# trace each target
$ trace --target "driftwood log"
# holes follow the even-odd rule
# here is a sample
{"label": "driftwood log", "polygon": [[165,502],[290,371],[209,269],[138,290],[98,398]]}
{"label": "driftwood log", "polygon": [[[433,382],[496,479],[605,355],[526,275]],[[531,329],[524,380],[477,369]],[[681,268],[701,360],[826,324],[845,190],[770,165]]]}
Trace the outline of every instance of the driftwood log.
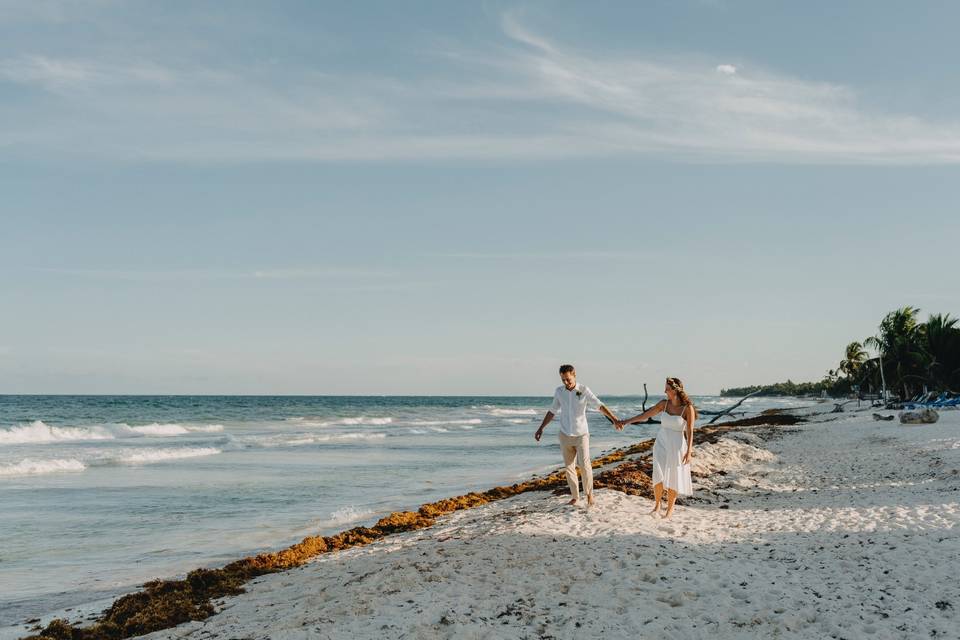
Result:
{"label": "driftwood log", "polygon": [[[641,413],[646,412],[646,404],[648,397],[647,386],[644,382],[644,399],[642,403],[642,408]],[[655,420],[652,418],[648,418],[645,422],[637,423],[633,424],[661,424],[660,420]],[[613,422],[604,415],[608,422]]]}
{"label": "driftwood log", "polygon": [[[644,382],[644,399],[642,403],[642,412],[647,412],[646,403],[648,399],[648,395],[647,386]],[[649,418],[644,422],[638,424],[661,424],[661,420],[654,420],[653,418]]]}
{"label": "driftwood log", "polygon": [[712,424],[721,417],[726,414],[730,412],[741,404],[747,399],[760,393],[761,389],[745,396],[739,401],[735,404],[723,411],[714,416],[707,424]]}
{"label": "driftwood log", "polygon": [[839,403],[835,403],[835,408],[830,413],[840,413],[844,411],[843,408],[845,405],[853,402],[858,400],[855,398]]}

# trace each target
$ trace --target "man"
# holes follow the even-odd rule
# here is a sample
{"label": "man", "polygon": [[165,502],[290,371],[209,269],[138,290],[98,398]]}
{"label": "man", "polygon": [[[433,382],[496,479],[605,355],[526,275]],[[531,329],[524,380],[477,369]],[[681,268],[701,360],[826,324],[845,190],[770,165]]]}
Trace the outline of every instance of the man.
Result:
{"label": "man", "polygon": [[575,368],[569,364],[563,364],[559,370],[562,386],[558,387],[554,394],[553,403],[535,434],[535,439],[539,442],[545,428],[553,419],[558,412],[560,416],[560,429],[559,436],[565,468],[565,473],[572,497],[569,504],[576,505],[579,500],[579,485],[576,469],[578,465],[583,478],[583,486],[589,506],[594,506],[592,469],[589,451],[589,431],[586,416],[586,410],[588,405],[598,409],[616,425],[620,425],[618,418],[610,412],[587,386],[577,383]]}

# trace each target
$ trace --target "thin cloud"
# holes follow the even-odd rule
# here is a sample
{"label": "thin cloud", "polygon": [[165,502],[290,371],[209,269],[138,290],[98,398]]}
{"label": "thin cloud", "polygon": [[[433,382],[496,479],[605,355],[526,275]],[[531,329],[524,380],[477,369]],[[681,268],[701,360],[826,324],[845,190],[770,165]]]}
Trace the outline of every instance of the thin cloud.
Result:
{"label": "thin cloud", "polygon": [[604,140],[625,152],[654,152],[730,160],[775,160],[791,162],[939,163],[960,161],[960,123],[928,123],[916,117],[872,114],[858,107],[855,93],[844,86],[809,82],[769,72],[718,74],[700,60],[658,60],[637,56],[617,58],[566,50],[529,33],[508,14],[505,20],[505,32],[532,49],[514,59],[532,84],[539,87],[544,97],[580,104],[596,116],[605,113],[617,118],[594,118],[590,125],[592,141]]}
{"label": "thin cloud", "polygon": [[101,62],[76,59],[55,58],[41,55],[24,55],[9,59],[0,60],[0,79],[19,84],[36,85],[50,89],[92,87],[112,84],[125,85],[144,83],[151,84],[170,84],[175,80],[174,75],[167,69],[153,63],[131,64],[106,64]]}
{"label": "thin cloud", "polygon": [[18,58],[0,61],[0,78],[16,83],[25,84],[38,84],[44,86],[56,86],[62,84],[71,84],[87,81],[91,78],[92,72],[87,66],[72,60],[56,60],[41,56],[22,56]]}
{"label": "thin cloud", "polygon": [[391,279],[395,277],[395,272],[357,268],[320,267],[318,268],[292,268],[256,270],[252,274],[253,278],[262,279],[318,279],[363,278],[386,278]]}
{"label": "thin cloud", "polygon": [[381,281],[391,283],[398,277],[392,271],[347,267],[307,267],[237,270],[191,269],[164,269],[150,270],[82,268],[37,267],[30,270],[56,275],[98,279],[129,281],[180,281],[253,280],[323,280],[335,282],[354,281],[367,283]]}
{"label": "thin cloud", "polygon": [[555,261],[561,258],[568,261],[643,261],[647,259],[653,250],[645,248],[643,252],[613,251],[575,251],[529,252],[522,251],[512,252],[507,251],[501,252],[455,252],[436,254],[431,254],[431,257],[474,260],[507,260],[530,261]]}
{"label": "thin cloud", "polygon": [[649,156],[680,161],[890,164],[960,163],[960,121],[932,121],[909,115],[889,114],[862,104],[848,86],[797,79],[751,63],[743,68],[698,57],[664,59],[640,53],[618,54],[569,47],[529,28],[512,12],[502,15],[500,43],[481,50],[447,47],[427,70],[407,77],[331,73],[324,69],[267,63],[250,67],[191,67],[161,59],[58,57],[30,51],[0,59],[0,85],[46,91],[49,99],[7,101],[0,124],[0,147],[5,155],[50,158],[98,157],[112,160],[218,164],[283,161],[345,162],[478,159],[486,161],[559,159],[576,157]]}

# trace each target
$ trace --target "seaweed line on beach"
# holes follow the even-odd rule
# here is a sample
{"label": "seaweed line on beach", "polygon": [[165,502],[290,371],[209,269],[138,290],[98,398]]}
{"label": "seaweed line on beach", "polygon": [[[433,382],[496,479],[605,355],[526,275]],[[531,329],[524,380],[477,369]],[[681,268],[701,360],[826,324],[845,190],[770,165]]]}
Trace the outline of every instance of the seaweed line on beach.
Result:
{"label": "seaweed line on beach", "polygon": [[[293,569],[321,554],[366,545],[394,534],[426,528],[434,525],[438,517],[532,491],[562,490],[566,483],[562,470],[508,486],[500,486],[481,492],[474,492],[422,505],[417,511],[393,512],[370,527],[357,527],[329,536],[311,536],[283,550],[246,557],[216,569],[195,569],[179,580],[156,580],[145,583],[141,591],[121,596],[90,626],[82,627],[63,619],[54,619],[36,635],[27,637],[22,640],[116,640],[143,635],[191,621],[203,620],[215,614],[214,600],[243,593],[243,585],[258,576]],[[649,453],[653,446],[653,438],[615,450],[593,460],[592,467],[599,468],[619,463],[616,467],[599,473],[595,479],[594,487],[612,489],[633,495],[652,496],[648,457],[626,458]],[[775,426],[795,424],[804,420],[794,415],[778,414],[730,421],[696,430],[694,444],[714,442],[724,433],[734,428],[748,426]]]}

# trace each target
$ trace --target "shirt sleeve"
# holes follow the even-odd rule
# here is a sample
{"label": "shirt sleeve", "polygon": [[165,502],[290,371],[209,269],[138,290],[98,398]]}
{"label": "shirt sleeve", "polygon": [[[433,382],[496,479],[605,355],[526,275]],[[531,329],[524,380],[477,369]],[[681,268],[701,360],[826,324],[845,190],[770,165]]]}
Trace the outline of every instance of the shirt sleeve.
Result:
{"label": "shirt sleeve", "polygon": [[603,404],[597,396],[588,387],[584,387],[583,391],[588,405],[598,410]]}
{"label": "shirt sleeve", "polygon": [[555,415],[557,415],[560,411],[561,405],[559,397],[559,393],[555,391],[553,398],[552,404],[549,411]]}

